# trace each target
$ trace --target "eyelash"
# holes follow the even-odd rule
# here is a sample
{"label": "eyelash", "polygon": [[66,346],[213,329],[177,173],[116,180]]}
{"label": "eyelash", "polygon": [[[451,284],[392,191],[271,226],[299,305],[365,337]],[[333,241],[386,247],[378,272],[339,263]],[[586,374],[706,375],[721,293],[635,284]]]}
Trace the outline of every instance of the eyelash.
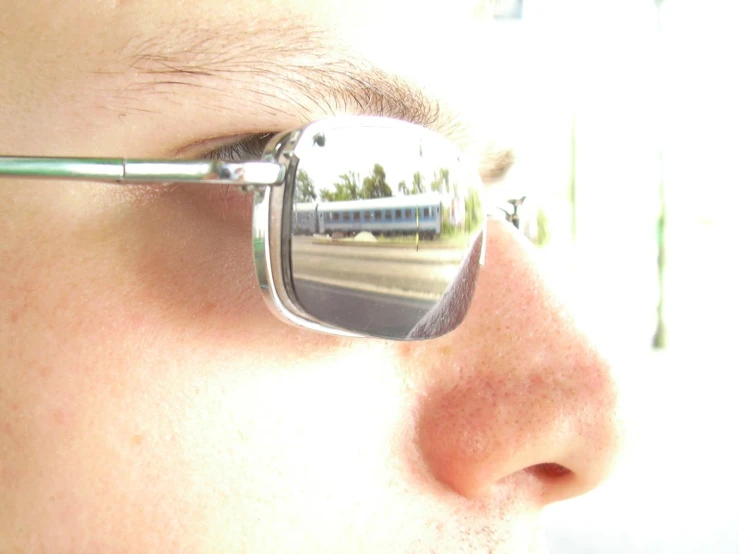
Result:
{"label": "eyelash", "polygon": [[[229,162],[242,162],[257,161],[261,159],[265,147],[276,133],[261,133],[245,136],[236,142],[222,146],[204,154],[202,158]],[[249,200],[252,195],[246,195],[244,190],[240,186],[232,185],[225,185],[210,189],[214,197],[223,201],[225,207],[231,207],[234,199]],[[246,206],[250,204],[242,204]]]}
{"label": "eyelash", "polygon": [[275,135],[275,133],[262,133],[244,137],[237,142],[220,147],[206,154],[205,159],[211,159],[222,160],[228,162],[243,162],[259,160],[267,144]]}

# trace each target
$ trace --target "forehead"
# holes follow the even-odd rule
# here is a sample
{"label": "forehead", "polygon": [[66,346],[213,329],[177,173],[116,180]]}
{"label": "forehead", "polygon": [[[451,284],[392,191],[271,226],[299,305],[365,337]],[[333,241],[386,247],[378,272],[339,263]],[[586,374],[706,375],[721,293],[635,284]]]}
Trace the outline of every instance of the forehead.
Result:
{"label": "forehead", "polygon": [[[55,87],[34,87],[34,95],[50,89],[87,110],[92,107],[117,117],[157,116],[182,106],[219,122],[213,136],[244,133],[244,120],[266,132],[276,131],[327,115],[346,113],[368,113],[415,121],[447,134],[464,148],[481,134],[473,129],[482,115],[470,109],[469,97],[479,97],[487,78],[479,63],[486,57],[475,37],[479,36],[482,0],[438,3],[409,0],[280,0],[159,0],[77,1],[66,10],[58,1],[42,0],[31,5],[12,24],[19,48],[15,56],[17,67],[42,65]],[[182,136],[183,144],[196,137]]]}

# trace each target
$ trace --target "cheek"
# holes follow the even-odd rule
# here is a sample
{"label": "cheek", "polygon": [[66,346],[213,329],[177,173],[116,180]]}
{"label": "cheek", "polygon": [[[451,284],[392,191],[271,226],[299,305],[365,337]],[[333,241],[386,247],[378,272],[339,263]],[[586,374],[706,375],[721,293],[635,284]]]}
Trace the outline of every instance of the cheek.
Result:
{"label": "cheek", "polygon": [[197,191],[190,187],[179,187],[170,191],[163,191],[156,201],[144,206],[136,206],[135,221],[126,223],[122,235],[132,250],[125,260],[116,260],[116,266],[131,274],[141,294],[147,296],[148,309],[151,313],[166,314],[172,318],[188,325],[212,323],[220,319],[233,325],[234,319],[248,312],[247,307],[259,300],[258,289],[253,269],[251,239],[251,199],[245,196],[235,196],[229,187],[215,187]]}
{"label": "cheek", "polygon": [[[203,187],[171,186],[128,188],[123,193],[105,186],[97,202],[78,207],[85,217],[64,222],[53,237],[31,241],[30,248],[42,243],[50,245],[43,259],[48,266],[40,274],[55,278],[34,284],[40,286],[38,297],[47,300],[56,296],[69,322],[78,327],[77,335],[111,342],[140,334],[162,341],[184,341],[217,346],[244,345],[246,336],[259,337],[266,322],[268,330],[274,319],[268,314],[254,274],[251,239],[251,198],[226,187]],[[47,309],[46,317],[59,313],[58,309]]]}
{"label": "cheek", "polygon": [[[146,354],[129,351],[125,365],[109,366],[103,378],[102,369],[83,369],[70,360],[57,360],[55,369],[20,397],[28,417],[12,418],[19,447],[12,444],[4,467],[13,469],[14,490],[3,488],[3,497],[24,526],[34,529],[42,542],[73,545],[75,551],[84,551],[82,537],[95,537],[102,551],[127,543],[132,550],[184,550],[201,540],[217,545],[219,532],[258,537],[265,532],[293,532],[307,536],[350,526],[349,518],[374,507],[391,478],[387,470],[403,408],[395,370],[378,362],[385,357],[380,349],[344,349],[311,363],[301,360],[279,366],[263,364],[254,354],[235,358],[232,352],[181,352],[147,349]],[[282,529],[282,520],[293,521],[292,528]],[[356,498],[367,500],[358,507]]]}
{"label": "cheek", "polygon": [[[187,195],[141,199],[129,204],[107,200],[85,211],[57,212],[4,246],[13,273],[3,273],[0,393],[0,452],[0,487],[4,505],[21,527],[44,531],[46,540],[83,552],[82,537],[96,536],[102,551],[136,536],[138,551],[187,549],[190,540],[218,541],[213,533],[232,524],[232,529],[257,524],[249,518],[266,504],[280,505],[290,498],[288,512],[298,521],[310,499],[332,489],[337,503],[368,496],[383,485],[379,478],[398,413],[393,368],[381,362],[387,357],[381,345],[359,351],[347,341],[302,331],[279,322],[267,311],[251,269],[249,223],[238,210],[215,217],[222,203],[190,203]],[[335,512],[350,514],[347,504]]]}
{"label": "cheek", "polygon": [[[25,445],[66,444],[65,451],[81,436],[85,448],[113,440],[129,446],[152,444],[133,425],[91,440],[83,431],[113,412],[123,418],[145,412],[143,406],[175,403],[192,404],[192,384],[206,377],[235,371],[231,361],[239,359],[241,371],[259,368],[282,369],[339,349],[343,342],[290,328],[276,320],[267,310],[253,274],[251,258],[249,206],[233,206],[222,215],[222,197],[211,203],[182,192],[166,197],[148,194],[133,196],[114,192],[95,199],[82,184],[73,190],[56,184],[45,194],[20,195],[16,208],[30,217],[23,225],[5,217],[2,249],[4,268],[0,270],[0,327],[0,414],[4,423],[3,445],[20,455]],[[3,459],[2,480],[12,484],[18,471],[33,471],[20,457],[13,463]],[[83,453],[92,461],[94,452]]]}

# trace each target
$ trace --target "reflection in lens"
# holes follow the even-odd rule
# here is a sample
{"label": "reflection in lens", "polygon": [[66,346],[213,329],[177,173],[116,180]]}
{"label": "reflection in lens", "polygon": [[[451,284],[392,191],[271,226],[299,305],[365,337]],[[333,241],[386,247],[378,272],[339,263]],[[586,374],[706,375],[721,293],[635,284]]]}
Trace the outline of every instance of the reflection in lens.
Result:
{"label": "reflection in lens", "polygon": [[253,203],[254,203],[253,223],[252,242],[253,255],[255,266],[255,271],[260,287],[264,289],[268,288],[268,273],[266,265],[265,239],[264,232],[268,224],[268,205],[265,199],[265,189],[257,189],[254,193]]}
{"label": "reflection in lens", "polygon": [[418,340],[440,336],[446,334],[460,325],[468,311],[473,297],[479,266],[480,253],[482,246],[482,236],[478,235],[473,247],[463,262],[459,273],[439,300],[416,324],[406,337],[408,339]]}
{"label": "reflection in lens", "polygon": [[443,335],[458,326],[466,313],[472,293],[480,253],[482,218],[479,178],[465,167],[456,148],[438,135],[412,125],[374,125],[313,129],[308,127],[295,149],[298,163],[294,187],[291,229],[292,285],[297,301],[309,315],[327,324],[363,334],[396,339],[423,339]]}

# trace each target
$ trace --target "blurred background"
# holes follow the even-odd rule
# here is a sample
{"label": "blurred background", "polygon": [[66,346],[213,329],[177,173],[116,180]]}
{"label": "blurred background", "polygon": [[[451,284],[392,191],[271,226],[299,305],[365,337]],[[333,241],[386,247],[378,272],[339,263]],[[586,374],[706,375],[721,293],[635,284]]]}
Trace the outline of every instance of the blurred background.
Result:
{"label": "blurred background", "polygon": [[615,372],[623,387],[624,417],[631,429],[630,441],[617,472],[603,488],[577,500],[553,506],[546,511],[546,540],[552,553],[739,553],[739,456],[736,427],[739,417],[735,314],[739,309],[736,220],[738,210],[739,82],[739,5],[728,0],[601,0],[500,0],[480,4],[494,16],[490,65],[489,101],[496,103],[491,124],[515,154],[515,164],[501,183],[510,197],[527,195],[525,221],[528,233],[538,240],[547,267],[569,294],[581,318],[615,360]]}

